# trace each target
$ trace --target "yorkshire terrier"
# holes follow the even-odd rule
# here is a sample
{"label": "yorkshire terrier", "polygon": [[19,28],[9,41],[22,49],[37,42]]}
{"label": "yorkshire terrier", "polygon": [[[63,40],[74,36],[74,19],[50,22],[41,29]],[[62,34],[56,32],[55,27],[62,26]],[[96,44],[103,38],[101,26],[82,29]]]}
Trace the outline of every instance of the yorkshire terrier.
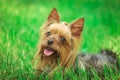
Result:
{"label": "yorkshire terrier", "polygon": [[84,23],[84,18],[81,18],[74,21],[70,24],[68,24],[65,22],[60,22],[60,18],[58,13],[56,9],[54,8],[50,13],[47,19],[47,20],[43,25],[40,30],[40,39],[38,51],[35,56],[33,61],[37,59],[38,59],[36,65],[37,63],[36,71],[37,69],[37,74],[42,73],[40,72],[46,71],[48,72],[59,66],[66,67],[64,68],[69,68],[74,64],[78,51],[80,39],[80,36],[83,29]]}
{"label": "yorkshire terrier", "polygon": [[[98,68],[98,71],[101,67],[102,65],[102,68],[104,64],[109,64],[112,58],[113,63],[116,63],[116,59],[113,57],[108,58],[109,55],[105,54],[102,52],[104,54],[94,55],[77,55],[79,47],[81,37],[81,33],[83,29],[84,23],[84,18],[81,18],[76,20],[69,24],[65,22],[60,22],[60,17],[56,9],[54,8],[50,13],[48,17],[46,22],[43,25],[40,30],[40,38],[38,50],[35,56],[33,61],[37,60],[37,64],[36,69],[37,74],[39,74],[43,72],[50,72],[59,66],[61,66],[68,69],[73,66],[73,67],[76,66],[76,62],[78,62],[78,66],[82,67],[82,65],[89,67],[87,65],[93,66]],[[76,61],[77,60],[79,61]],[[98,66],[95,66],[96,65]]]}

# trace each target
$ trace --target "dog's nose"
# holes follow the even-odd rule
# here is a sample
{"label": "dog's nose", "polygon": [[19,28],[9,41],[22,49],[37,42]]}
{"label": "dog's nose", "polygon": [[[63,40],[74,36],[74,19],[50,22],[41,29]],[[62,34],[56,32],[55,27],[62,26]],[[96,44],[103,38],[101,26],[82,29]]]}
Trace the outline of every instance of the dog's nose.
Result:
{"label": "dog's nose", "polygon": [[53,40],[48,40],[48,45],[49,45],[53,44]]}

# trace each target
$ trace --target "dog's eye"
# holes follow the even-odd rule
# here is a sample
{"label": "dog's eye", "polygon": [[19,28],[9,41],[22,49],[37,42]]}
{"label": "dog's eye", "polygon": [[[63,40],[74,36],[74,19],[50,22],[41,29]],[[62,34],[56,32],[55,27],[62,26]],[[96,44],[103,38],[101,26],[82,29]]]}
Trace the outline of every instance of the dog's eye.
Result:
{"label": "dog's eye", "polygon": [[60,37],[61,42],[65,42],[65,38],[64,37]]}
{"label": "dog's eye", "polygon": [[46,35],[49,36],[51,35],[51,32],[47,32]]}

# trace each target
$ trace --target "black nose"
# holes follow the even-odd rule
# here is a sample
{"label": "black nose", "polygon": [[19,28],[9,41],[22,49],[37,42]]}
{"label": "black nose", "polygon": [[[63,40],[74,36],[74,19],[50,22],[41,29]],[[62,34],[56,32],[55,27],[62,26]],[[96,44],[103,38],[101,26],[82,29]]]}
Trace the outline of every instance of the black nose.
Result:
{"label": "black nose", "polygon": [[48,40],[48,45],[49,45],[53,44],[53,40]]}

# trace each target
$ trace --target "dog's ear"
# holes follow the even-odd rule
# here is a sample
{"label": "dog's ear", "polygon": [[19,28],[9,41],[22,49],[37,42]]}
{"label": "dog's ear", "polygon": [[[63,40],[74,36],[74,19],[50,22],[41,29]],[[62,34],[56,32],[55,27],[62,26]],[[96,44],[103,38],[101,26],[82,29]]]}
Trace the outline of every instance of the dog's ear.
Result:
{"label": "dog's ear", "polygon": [[80,35],[83,29],[84,23],[84,18],[81,18],[77,20],[70,24],[70,27],[72,36],[77,37],[75,38],[80,38]]}
{"label": "dog's ear", "polygon": [[54,7],[53,9],[50,13],[47,20],[49,21],[50,20],[54,20],[58,22],[60,21],[60,18],[58,13],[56,9]]}

